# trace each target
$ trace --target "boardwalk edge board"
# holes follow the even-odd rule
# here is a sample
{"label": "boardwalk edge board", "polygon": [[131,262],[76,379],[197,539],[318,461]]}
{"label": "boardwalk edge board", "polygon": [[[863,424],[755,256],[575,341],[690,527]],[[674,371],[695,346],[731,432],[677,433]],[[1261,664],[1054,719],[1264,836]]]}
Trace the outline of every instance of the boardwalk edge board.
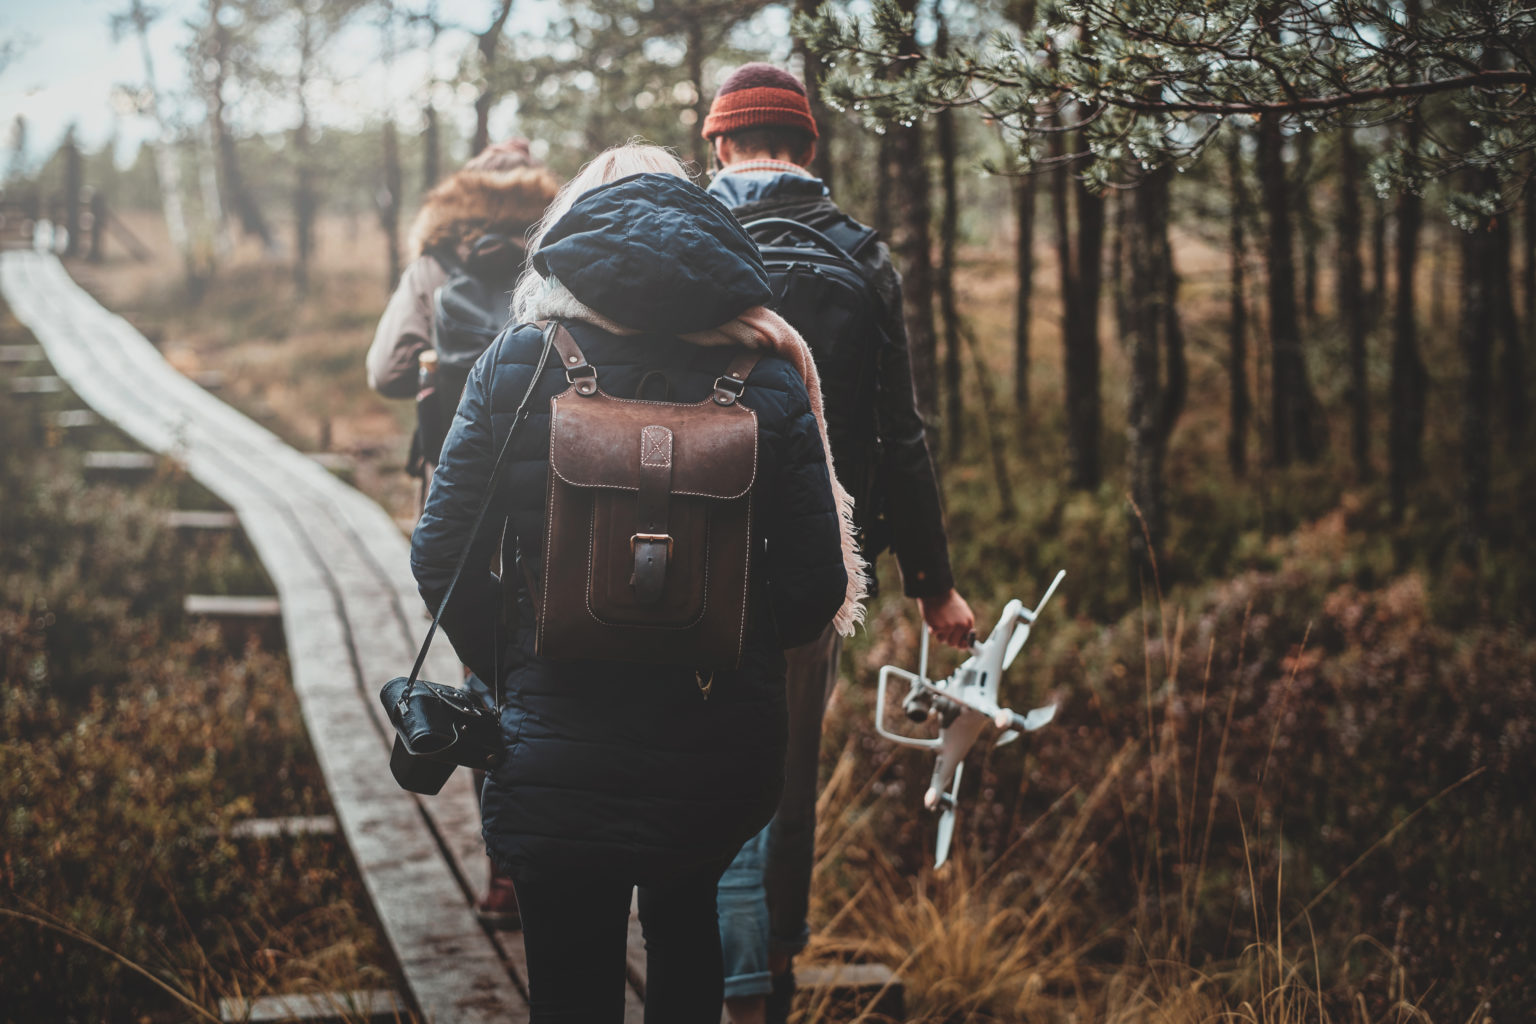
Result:
{"label": "boardwalk edge board", "polygon": [[[385,769],[390,735],[374,693],[380,683],[409,665],[427,625],[409,575],[406,542],[382,508],[169,366],[151,344],[126,321],[104,309],[72,280],[53,255],[13,251],[0,255],[0,290],[17,319],[37,337],[60,379],[86,404],[152,451],[172,457],[234,510],[277,589],[296,693],[343,832],[413,1000],[426,1020],[443,1024],[527,1021],[521,936],[490,937],[473,916],[468,893],[484,876],[484,856],[468,771],[459,772],[440,796],[425,801],[398,789]],[[428,677],[451,679],[461,670],[445,644],[428,661]]]}

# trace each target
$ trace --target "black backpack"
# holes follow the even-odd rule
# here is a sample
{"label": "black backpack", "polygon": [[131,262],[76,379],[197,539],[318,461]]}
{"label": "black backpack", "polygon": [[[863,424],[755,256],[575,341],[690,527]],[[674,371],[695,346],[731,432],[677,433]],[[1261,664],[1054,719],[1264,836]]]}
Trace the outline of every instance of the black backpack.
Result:
{"label": "black backpack", "polygon": [[512,293],[524,260],[524,250],[504,235],[489,233],[480,237],[462,261],[456,254],[433,253],[447,271],[447,279],[433,294],[432,343],[438,357],[436,376],[431,386],[418,394],[417,454],[428,466],[435,466],[472,366],[509,322]]}
{"label": "black backpack", "polygon": [[776,299],[773,307],[805,338],[813,354],[822,381],[828,435],[841,481],[855,499],[861,521],[873,511],[868,506],[876,460],[877,435],[872,415],[878,363],[885,339],[882,323],[885,307],[856,257],[876,241],[876,231],[847,219],[818,230],[793,219],[761,218],[743,224],[760,249]]}

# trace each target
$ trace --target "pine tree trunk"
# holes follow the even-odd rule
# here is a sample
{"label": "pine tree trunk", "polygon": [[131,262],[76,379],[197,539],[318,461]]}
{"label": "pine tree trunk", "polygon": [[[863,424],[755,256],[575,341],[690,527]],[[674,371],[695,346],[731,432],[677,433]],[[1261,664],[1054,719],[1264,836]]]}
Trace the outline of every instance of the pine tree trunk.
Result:
{"label": "pine tree trunk", "polygon": [[1014,396],[1022,425],[1027,417],[1030,399],[1030,348],[1032,291],[1033,293],[1035,215],[1037,180],[1033,174],[1020,177],[1015,190],[1017,228],[1016,249],[1016,270]]}
{"label": "pine tree trunk", "polygon": [[[1403,189],[1397,198],[1396,287],[1394,298],[1389,425],[1389,486],[1393,522],[1401,522],[1406,510],[1408,487],[1420,474],[1427,374],[1419,353],[1414,305],[1421,210],[1421,198],[1410,189]],[[1415,116],[1407,122],[1409,152],[1416,152],[1421,128]]]}
{"label": "pine tree trunk", "polygon": [[1188,374],[1185,339],[1178,299],[1181,282],[1176,263],[1170,234],[1172,173],[1160,199],[1159,220],[1156,239],[1160,246],[1161,323],[1167,368],[1158,413],[1158,427],[1161,450],[1160,459],[1165,455],[1175,426],[1185,406],[1188,390]]}
{"label": "pine tree trunk", "polygon": [[1386,306],[1388,265],[1387,241],[1389,213],[1387,202],[1372,191],[1372,218],[1370,231],[1371,275],[1370,309],[1372,320],[1380,321]]}
{"label": "pine tree trunk", "polygon": [[1363,269],[1360,250],[1362,227],[1359,156],[1352,128],[1346,127],[1339,132],[1340,176],[1340,207],[1338,229],[1337,301],[1339,316],[1343,320],[1349,353],[1350,379],[1348,400],[1351,412],[1351,445],[1358,481],[1368,481],[1372,475],[1369,450],[1369,401],[1366,352],[1367,326],[1363,295]]}
{"label": "pine tree trunk", "polygon": [[1494,308],[1493,313],[1495,339],[1500,342],[1499,370],[1504,421],[1506,451],[1516,454],[1524,436],[1528,415],[1524,385],[1524,357],[1520,326],[1515,308],[1512,257],[1513,232],[1511,223],[1513,214],[1511,210],[1499,214],[1494,218],[1487,243],[1490,248],[1488,276]]}
{"label": "pine tree trunk", "polygon": [[[903,304],[919,411],[931,425],[936,419],[939,405],[937,353],[934,310],[934,276],[930,232],[931,213],[930,178],[920,120],[908,126],[893,126],[889,131],[893,167],[894,241],[903,280]],[[920,53],[914,38],[907,36],[901,51],[914,55]],[[915,11],[916,0],[899,0],[908,14]]]}
{"label": "pine tree trunk", "polygon": [[[955,269],[958,226],[958,187],[956,177],[956,142],[953,110],[945,107],[935,115],[936,128],[935,133],[941,173],[940,256],[937,279],[937,287],[944,338],[944,402],[945,428],[944,448],[952,462],[958,460],[962,449],[961,346],[959,314],[955,290]],[[941,56],[946,55],[948,48],[947,28],[941,15],[936,51]]]}
{"label": "pine tree trunk", "polygon": [[382,139],[384,183],[379,197],[378,210],[381,228],[385,236],[387,259],[386,294],[393,291],[401,276],[402,264],[399,224],[403,178],[400,161],[396,124],[390,117],[382,125]]}
{"label": "pine tree trunk", "polygon": [[895,225],[895,247],[903,280],[903,302],[919,408],[926,421],[933,421],[937,417],[938,403],[937,347],[933,302],[934,280],[930,235],[929,175],[924,152],[921,125],[915,124],[909,128],[896,129],[893,143],[894,175],[894,197],[898,215]]}
{"label": "pine tree trunk", "polygon": [[[1104,220],[1103,200],[1071,180],[1071,173],[1064,159],[1066,143],[1059,132],[1050,138],[1051,155],[1055,160],[1051,173],[1052,200],[1063,309],[1064,384],[1070,487],[1080,490],[1096,490],[1100,479],[1098,448],[1100,424],[1099,390],[1098,307],[1102,281],[1101,268]],[[1074,245],[1068,194],[1076,207],[1077,232]]]}
{"label": "pine tree trunk", "polygon": [[493,73],[496,53],[504,26],[509,16],[513,0],[501,0],[497,15],[486,31],[476,36],[476,45],[481,59],[480,70],[484,78],[484,86],[475,101],[476,125],[471,145],[472,155],[482,152],[489,144],[489,113],[497,97],[495,90]]}
{"label": "pine tree trunk", "polygon": [[1321,234],[1311,199],[1313,153],[1315,132],[1305,128],[1296,134],[1297,156],[1295,172],[1296,185],[1294,189],[1302,260],[1302,316],[1309,327],[1316,323],[1317,314],[1318,270],[1318,252]]}
{"label": "pine tree trunk", "polygon": [[1126,265],[1127,236],[1129,232],[1128,221],[1134,200],[1122,193],[1115,197],[1109,260],[1112,284],[1112,298],[1117,334],[1123,346],[1133,328],[1128,282],[1129,271]]}
{"label": "pine tree trunk", "polygon": [[212,133],[212,125],[205,122],[199,137],[198,173],[204,223],[212,244],[213,263],[221,262],[229,255],[230,245],[226,222],[225,208],[219,185],[216,150],[216,140]]}
{"label": "pine tree trunk", "polygon": [[1306,374],[1297,314],[1293,238],[1290,209],[1290,200],[1278,115],[1266,114],[1260,117],[1258,136],[1258,171],[1266,216],[1269,317],[1272,355],[1271,454],[1275,466],[1285,467],[1295,456],[1311,463],[1320,453],[1321,445],[1313,414],[1316,405]]}
{"label": "pine tree trunk", "polygon": [[704,91],[703,71],[706,49],[701,15],[694,15],[687,19],[684,33],[686,42],[685,61],[689,80],[694,88],[694,100],[695,122],[689,131],[692,161],[700,175],[708,168],[708,150],[706,141],[701,134],[702,125],[707,115],[710,102]]}
{"label": "pine tree trunk", "polygon": [[214,123],[219,161],[227,194],[243,234],[259,239],[264,250],[271,253],[277,243],[254,195],[246,184],[239,162],[237,144],[221,113]]}
{"label": "pine tree trunk", "polygon": [[[1030,401],[1030,370],[1031,308],[1033,295],[1035,222],[1038,180],[1034,173],[1020,176],[1015,189],[1016,217],[1016,268],[1014,394],[1021,430],[1026,430]],[[1037,14],[1037,3],[1033,0],[1020,0],[1012,5],[1012,20],[1022,33],[1033,29]]]}
{"label": "pine tree trunk", "polygon": [[260,239],[264,251],[271,253],[275,246],[274,238],[256,201],[245,182],[240,166],[236,142],[227,121],[224,89],[228,79],[231,56],[230,32],[220,19],[224,0],[208,0],[208,57],[212,76],[205,86],[208,120],[224,194],[243,235]]}
{"label": "pine tree trunk", "polygon": [[[833,114],[822,99],[821,82],[826,71],[822,59],[800,38],[796,37],[793,43],[793,52],[801,56],[803,64],[803,78],[812,115],[818,127],[816,154],[811,167],[812,172],[830,188],[835,196],[839,192],[834,180],[835,166],[833,158],[837,125]],[[796,13],[813,14],[820,4],[820,0],[795,0],[794,9]]]}
{"label": "pine tree trunk", "polygon": [[[1168,201],[1172,170],[1166,166],[1150,172],[1133,192],[1124,196],[1130,208],[1125,218],[1127,340],[1130,352],[1127,467],[1132,499],[1138,513],[1130,516],[1128,540],[1133,584],[1152,568],[1166,528],[1166,498],[1163,465],[1169,436],[1183,399],[1183,363],[1181,330],[1170,308],[1178,282],[1166,262],[1170,254],[1168,239]],[[1163,349],[1168,349],[1168,378],[1162,379]]]}
{"label": "pine tree trunk", "polygon": [[[1522,290],[1524,302],[1524,319],[1522,335],[1522,347],[1527,350],[1536,348],[1536,178],[1530,178],[1526,182],[1523,209],[1523,227]],[[1516,384],[1521,390],[1523,407],[1528,411],[1528,403],[1525,399],[1526,382],[1523,373]],[[1522,428],[1527,424],[1522,420]]]}
{"label": "pine tree trunk", "polygon": [[81,212],[83,181],[83,169],[80,151],[72,129],[67,133],[62,147],[64,154],[64,221],[67,232],[67,238],[64,256],[70,258],[77,256],[81,249]]}
{"label": "pine tree trunk", "polygon": [[1246,335],[1247,331],[1245,222],[1247,215],[1247,193],[1242,166],[1240,139],[1234,135],[1229,144],[1227,153],[1232,205],[1229,217],[1230,294],[1228,361],[1229,393],[1229,430],[1227,444],[1228,462],[1235,476],[1242,477],[1246,474],[1248,420],[1251,408],[1248,384]]}
{"label": "pine tree trunk", "polygon": [[296,288],[301,298],[307,294],[309,286],[309,262],[313,246],[313,224],[316,206],[311,159],[310,114],[306,93],[314,47],[311,14],[306,8],[301,14],[300,31],[300,48],[296,94],[299,112],[299,120],[293,132],[293,147],[295,171],[294,209],[295,227],[295,259],[293,271]]}
{"label": "pine tree trunk", "polygon": [[[1458,547],[1463,561],[1475,565],[1487,536],[1492,437],[1491,412],[1493,397],[1493,341],[1498,317],[1496,233],[1496,215],[1463,234],[1459,339],[1465,366],[1462,402],[1461,454],[1463,466],[1462,521]],[[1467,192],[1477,195],[1498,186],[1492,171],[1480,170],[1468,173]]]}
{"label": "pine tree trunk", "polygon": [[1102,270],[1105,211],[1105,201],[1078,181],[1075,185],[1077,218],[1078,293],[1076,297],[1081,314],[1077,319],[1077,331],[1066,359],[1066,388],[1069,411],[1069,448],[1073,457],[1073,485],[1083,490],[1095,490],[1101,481],[1100,440],[1102,428],[1100,381],[1100,362],[1099,310],[1102,287]]}
{"label": "pine tree trunk", "polygon": [[962,446],[961,351],[959,313],[955,289],[955,269],[958,227],[958,202],[955,166],[953,111],[945,109],[937,115],[942,178],[941,249],[938,289],[944,332],[945,354],[945,393],[946,450],[952,460],[959,458]]}
{"label": "pine tree trunk", "polygon": [[875,171],[876,185],[872,225],[883,238],[894,239],[891,205],[891,196],[894,189],[894,140],[890,132],[878,136]]}
{"label": "pine tree trunk", "polygon": [[424,125],[422,133],[423,164],[422,169],[422,192],[427,191],[435,185],[440,176],[440,131],[438,114],[430,99],[423,110]]}

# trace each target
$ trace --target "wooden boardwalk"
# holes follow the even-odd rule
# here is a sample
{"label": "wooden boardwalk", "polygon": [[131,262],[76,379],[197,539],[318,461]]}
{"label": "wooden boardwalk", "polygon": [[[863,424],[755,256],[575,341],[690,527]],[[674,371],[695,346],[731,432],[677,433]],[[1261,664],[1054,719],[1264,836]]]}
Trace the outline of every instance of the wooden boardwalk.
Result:
{"label": "wooden boardwalk", "polygon": [[[233,509],[277,588],[295,690],[344,835],[419,1013],[434,1024],[508,1024],[527,1020],[526,966],[520,933],[488,933],[473,916],[472,899],[484,886],[486,867],[470,773],[460,769],[438,797],[419,797],[398,789],[386,767],[392,731],[376,696],[380,684],[408,669],[428,622],[409,571],[407,541],[382,507],[170,367],[151,344],[125,320],[103,308],[71,279],[55,256],[12,250],[0,255],[0,289],[16,318],[33,332],[58,374],[87,404],[149,449],[173,458]],[[461,672],[447,642],[438,642],[427,662],[424,677],[454,682]],[[641,1020],[640,998],[631,984],[625,1021]],[[643,967],[643,949],[631,948],[631,964]]]}

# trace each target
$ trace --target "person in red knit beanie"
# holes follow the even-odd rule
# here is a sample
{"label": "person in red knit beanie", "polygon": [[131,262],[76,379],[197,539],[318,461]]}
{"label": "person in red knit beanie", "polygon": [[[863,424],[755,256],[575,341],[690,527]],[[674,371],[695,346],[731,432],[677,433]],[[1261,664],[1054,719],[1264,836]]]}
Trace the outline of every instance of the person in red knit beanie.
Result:
{"label": "person in red knit beanie", "polygon": [[[792,323],[809,341],[821,372],[835,465],[859,504],[854,513],[867,561],[889,546],[898,558],[905,594],[916,599],[935,638],[958,647],[966,647],[975,627],[972,611],[953,586],[938,488],[915,399],[902,309],[901,284],[886,245],[871,230],[838,209],[824,183],[809,172],[819,134],[804,85],[785,70],[763,62],[737,68],[721,85],[702,127],[718,169],[708,190],[746,223],[765,218],[791,219],[819,231],[852,257],[880,312],[878,324],[858,325],[859,337],[824,337],[813,320]],[[836,681],[842,639],[829,629],[816,642],[786,651],[786,700],[789,729],[784,792],[772,824],[745,845],[720,882],[717,900],[726,973],[726,1008],[734,1024],[786,1021],[795,987],[791,961],[808,941],[807,911],[813,854],[821,726],[826,705]],[[880,333],[878,348],[863,344],[872,330]]]}

